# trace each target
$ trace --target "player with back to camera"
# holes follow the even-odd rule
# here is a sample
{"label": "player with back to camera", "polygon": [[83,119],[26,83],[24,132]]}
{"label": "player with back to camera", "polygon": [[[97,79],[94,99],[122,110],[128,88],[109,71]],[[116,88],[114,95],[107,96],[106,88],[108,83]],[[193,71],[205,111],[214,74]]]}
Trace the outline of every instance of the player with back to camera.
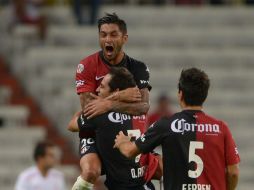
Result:
{"label": "player with back to camera", "polygon": [[163,168],[164,190],[171,190],[235,190],[237,185],[239,172],[238,165],[240,160],[235,143],[228,127],[224,122],[208,115],[202,111],[204,102],[207,96],[210,83],[207,74],[196,68],[183,70],[180,77],[178,85],[178,98],[182,111],[177,113],[170,117],[164,117],[150,127],[147,132],[134,142],[129,142],[129,137],[120,132],[115,139],[115,145],[126,157],[133,157],[140,153],[145,153],[151,151],[158,145],[162,145],[163,161]]}

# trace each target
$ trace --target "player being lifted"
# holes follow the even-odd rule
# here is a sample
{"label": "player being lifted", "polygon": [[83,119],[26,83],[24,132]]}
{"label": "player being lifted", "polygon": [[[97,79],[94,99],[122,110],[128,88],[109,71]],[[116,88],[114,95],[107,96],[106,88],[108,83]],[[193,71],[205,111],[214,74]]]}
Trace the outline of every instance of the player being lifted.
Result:
{"label": "player being lifted", "polygon": [[[127,28],[126,23],[115,14],[107,14],[98,21],[99,39],[101,50],[83,59],[78,66],[76,73],[76,83],[77,93],[79,94],[82,110],[85,114],[86,117],[91,118],[104,113],[110,110],[117,112],[126,113],[132,115],[139,115],[146,114],[149,109],[149,91],[151,87],[149,83],[149,70],[145,64],[130,57],[123,52],[123,45],[128,41]],[[95,91],[100,84],[103,78],[109,71],[110,67],[118,67],[120,66],[125,67],[133,74],[137,87],[127,89],[116,93],[109,98],[105,99],[99,98],[92,99],[95,97],[90,93],[95,93]],[[101,174],[101,163],[96,151],[94,142],[89,149],[86,149],[86,155],[82,156],[80,163],[82,169],[81,178],[89,185],[94,184],[96,180]],[[85,132],[82,133],[83,138],[92,142],[96,141],[95,140],[93,135]]]}
{"label": "player being lifted", "polygon": [[229,129],[224,122],[208,115],[202,111],[202,106],[207,96],[209,87],[209,80],[207,75],[202,71],[192,67],[191,69],[183,70],[180,77],[178,85],[178,98],[182,111],[173,115],[172,117],[166,117],[151,125],[147,132],[134,142],[129,142],[129,137],[120,132],[115,141],[115,146],[126,156],[131,158],[141,153],[145,153],[151,151],[158,145],[162,145],[163,159],[163,168],[164,190],[171,190],[235,190],[237,185],[239,172],[238,165],[240,160],[236,146]]}
{"label": "player being lifted", "polygon": [[[136,137],[139,137],[145,131],[146,125],[146,119],[145,115],[139,116],[133,116],[126,114],[110,111],[88,120],[84,114],[80,112],[74,115],[74,116],[69,124],[68,129],[72,131],[79,131],[81,142],[81,155],[86,155],[86,149],[91,148],[92,141],[88,139],[83,139],[82,133],[84,132],[88,133],[95,130],[96,132],[96,150],[102,161],[106,176],[106,181],[105,183],[109,190],[150,190],[155,189],[149,179],[153,177],[160,178],[162,174],[158,168],[158,160],[152,153],[140,155],[133,159],[125,159],[118,150],[113,148],[115,136],[122,130],[127,134],[131,134]],[[132,74],[125,68],[121,67],[116,68],[112,67],[108,75],[106,75],[97,89],[98,95],[101,98],[107,98],[119,91],[136,86],[136,84]],[[74,190],[88,189],[86,183],[79,177],[76,184],[73,188]]]}

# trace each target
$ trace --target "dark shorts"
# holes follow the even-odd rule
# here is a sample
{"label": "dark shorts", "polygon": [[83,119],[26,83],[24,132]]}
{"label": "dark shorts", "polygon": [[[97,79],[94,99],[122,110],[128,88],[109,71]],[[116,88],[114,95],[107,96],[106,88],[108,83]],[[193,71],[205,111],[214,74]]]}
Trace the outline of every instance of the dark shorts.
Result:
{"label": "dark shorts", "polygon": [[96,153],[97,155],[97,150],[95,142],[95,138],[87,137],[88,138],[84,138],[80,139],[79,147],[79,151],[80,157],[81,158],[85,155],[91,153]]}

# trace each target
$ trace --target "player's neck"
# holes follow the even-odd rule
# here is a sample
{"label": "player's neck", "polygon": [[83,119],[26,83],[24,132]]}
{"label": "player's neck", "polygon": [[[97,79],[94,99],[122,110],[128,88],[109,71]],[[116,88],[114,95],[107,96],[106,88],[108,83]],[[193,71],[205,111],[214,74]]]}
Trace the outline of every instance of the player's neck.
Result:
{"label": "player's neck", "polygon": [[201,106],[186,106],[188,105],[184,106],[183,105],[182,110],[200,110],[201,111],[203,107]]}
{"label": "player's neck", "polygon": [[122,51],[120,52],[118,53],[120,54],[117,54],[116,58],[112,60],[108,60],[108,62],[112,65],[117,65],[118,64],[123,60],[124,56],[124,52]]}

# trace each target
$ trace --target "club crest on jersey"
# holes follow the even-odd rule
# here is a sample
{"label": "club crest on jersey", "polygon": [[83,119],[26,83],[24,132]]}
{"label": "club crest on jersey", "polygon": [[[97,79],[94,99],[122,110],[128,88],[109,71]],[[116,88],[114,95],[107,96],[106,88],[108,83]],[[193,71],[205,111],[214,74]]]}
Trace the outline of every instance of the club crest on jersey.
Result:
{"label": "club crest on jersey", "polygon": [[175,119],[171,124],[171,130],[176,133],[180,133],[184,134],[186,132],[199,132],[204,133],[202,132],[209,133],[220,133],[219,125],[217,124],[192,124],[188,123],[183,119]]}
{"label": "club crest on jersey", "polygon": [[82,73],[84,70],[84,65],[82,64],[78,64],[77,71],[77,73]]}

